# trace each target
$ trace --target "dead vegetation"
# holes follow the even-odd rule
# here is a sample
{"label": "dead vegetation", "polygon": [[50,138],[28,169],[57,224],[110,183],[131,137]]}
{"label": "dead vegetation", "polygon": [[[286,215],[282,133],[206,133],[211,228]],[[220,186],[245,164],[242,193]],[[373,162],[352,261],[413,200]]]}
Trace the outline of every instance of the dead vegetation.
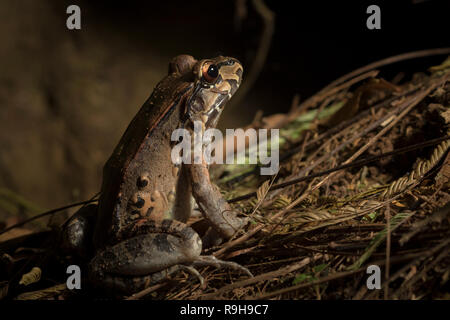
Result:
{"label": "dead vegetation", "polygon": [[[442,299],[448,299],[450,224],[449,153],[450,139],[450,59],[404,81],[397,78],[390,81],[377,77],[379,68],[396,60],[392,58],[356,71],[338,80],[301,104],[295,96],[290,113],[262,118],[256,116],[252,128],[280,128],[280,172],[266,181],[253,166],[241,166],[213,168],[218,183],[235,207],[251,218],[252,223],[219,247],[208,250],[209,254],[241,263],[250,269],[256,277],[250,278],[226,271],[207,268],[199,270],[205,279],[205,288],[193,277],[181,272],[171,279],[127,298],[132,299]],[[2,276],[0,287],[0,297],[16,299],[69,299],[92,295],[67,290],[61,281],[65,275],[54,266],[63,264],[63,258],[43,253],[45,246],[35,247],[37,241],[10,239],[0,244]],[[370,264],[381,267],[382,290],[368,290],[366,269]],[[42,274],[35,269],[25,279],[32,285],[18,284],[22,276],[36,266],[42,268]],[[191,220],[194,229],[199,221]],[[416,54],[398,60],[420,56]],[[48,235],[36,236],[39,240]]]}

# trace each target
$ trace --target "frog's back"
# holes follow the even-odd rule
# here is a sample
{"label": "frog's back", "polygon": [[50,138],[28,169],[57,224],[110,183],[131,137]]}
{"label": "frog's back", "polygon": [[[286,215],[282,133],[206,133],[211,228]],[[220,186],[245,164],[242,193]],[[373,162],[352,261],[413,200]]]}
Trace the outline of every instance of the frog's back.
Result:
{"label": "frog's back", "polygon": [[[112,239],[119,229],[132,220],[146,214],[152,201],[157,199],[149,199],[155,196],[155,186],[153,182],[165,178],[157,175],[167,174],[167,169],[159,164],[170,161],[170,135],[179,123],[184,101],[192,88],[192,84],[189,80],[189,75],[183,75],[172,73],[163,79],[156,87],[149,99],[145,102],[128,127],[103,169],[102,191],[99,202],[99,208],[97,228],[94,235],[94,243],[100,246],[104,246],[106,239]],[[130,205],[134,205],[134,210]]]}

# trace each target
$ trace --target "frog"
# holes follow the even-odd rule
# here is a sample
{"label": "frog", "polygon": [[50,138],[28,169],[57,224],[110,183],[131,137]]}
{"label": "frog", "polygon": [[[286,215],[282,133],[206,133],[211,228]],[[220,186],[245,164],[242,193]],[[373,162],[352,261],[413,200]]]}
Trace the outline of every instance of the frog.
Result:
{"label": "frog", "polygon": [[[248,269],[235,262],[221,260],[212,255],[202,255],[202,250],[219,244],[233,236],[248,224],[248,218],[240,216],[227,202],[216,185],[211,181],[208,164],[202,155],[200,161],[181,163],[173,160],[171,150],[176,142],[171,138],[174,130],[182,128],[192,132],[195,121],[199,121],[203,131],[215,127],[226,104],[237,90],[242,80],[243,66],[236,58],[223,56],[207,59],[196,60],[192,55],[178,55],[170,61],[167,75],[158,83],[150,96],[134,117],[104,167],[101,191],[98,203],[83,207],[63,227],[63,246],[77,252],[82,256],[89,256],[88,275],[90,281],[94,286],[117,292],[130,293],[140,291],[169,277],[180,270],[185,270],[197,276],[203,285],[203,278],[195,268],[202,266],[213,266],[217,268],[230,268],[253,276]],[[209,228],[202,237],[186,223],[194,211],[193,198]],[[90,256],[85,247],[92,248]]]}

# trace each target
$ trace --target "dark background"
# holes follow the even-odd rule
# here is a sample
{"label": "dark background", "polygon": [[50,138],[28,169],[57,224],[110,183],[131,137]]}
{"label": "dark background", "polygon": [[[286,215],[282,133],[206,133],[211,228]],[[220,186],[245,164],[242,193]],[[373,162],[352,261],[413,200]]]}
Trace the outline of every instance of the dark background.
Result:
{"label": "dark background", "polygon": [[[258,102],[258,106],[253,105],[244,107],[246,117],[225,122],[229,125],[244,125],[258,108],[271,112],[283,112],[288,109],[293,95],[297,93],[306,98],[336,78],[358,67],[395,54],[422,49],[449,45],[450,17],[450,2],[433,0],[385,1],[280,1],[273,0],[265,2],[276,15],[275,31],[266,64],[248,98]],[[209,1],[149,2],[145,5],[140,1],[124,3],[107,1],[94,1],[84,23],[88,29],[90,23],[99,24],[145,48],[152,41],[161,45],[160,51],[171,56],[187,51],[197,57],[207,57],[219,54],[234,55],[248,67],[252,64],[264,24],[248,0],[246,4],[248,17],[240,24],[239,30],[235,26],[235,15],[236,7],[234,1]],[[382,30],[367,30],[366,25],[366,8],[373,3],[381,7]],[[394,76],[388,72],[385,76]]]}
{"label": "dark background", "polygon": [[[101,1],[20,0],[0,2],[0,144],[0,188],[9,188],[44,208],[51,208],[73,201],[86,199],[99,190],[102,167],[131,119],[166,72],[168,61],[175,55],[186,53],[202,58],[223,54],[236,57],[245,65],[244,78],[254,59],[263,27],[262,20],[255,11],[250,0],[245,2],[246,17],[236,24],[236,1]],[[258,109],[267,114],[289,111],[294,94],[298,94],[304,100],[338,77],[368,63],[400,53],[449,45],[449,1],[265,1],[276,16],[275,28],[267,60],[256,82],[240,104],[224,112],[221,127],[237,127],[249,123]],[[380,76],[390,80],[399,70],[406,72],[406,81],[415,71],[424,71],[432,64],[440,64],[444,56],[407,62],[383,69]],[[81,8],[82,29],[71,31],[66,29],[66,6],[77,3]],[[366,25],[366,7],[375,3],[381,7],[381,30],[367,30]],[[5,208],[0,208],[0,214],[6,214]]]}

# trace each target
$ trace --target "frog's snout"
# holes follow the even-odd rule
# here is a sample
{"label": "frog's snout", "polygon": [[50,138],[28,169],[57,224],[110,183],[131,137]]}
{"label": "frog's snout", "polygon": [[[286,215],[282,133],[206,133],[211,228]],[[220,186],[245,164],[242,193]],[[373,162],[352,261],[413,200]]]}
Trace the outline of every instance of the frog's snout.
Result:
{"label": "frog's snout", "polygon": [[227,63],[228,65],[233,67],[233,72],[237,77],[237,86],[239,86],[242,81],[243,70],[243,66],[241,62],[237,59],[232,57],[229,57]]}

